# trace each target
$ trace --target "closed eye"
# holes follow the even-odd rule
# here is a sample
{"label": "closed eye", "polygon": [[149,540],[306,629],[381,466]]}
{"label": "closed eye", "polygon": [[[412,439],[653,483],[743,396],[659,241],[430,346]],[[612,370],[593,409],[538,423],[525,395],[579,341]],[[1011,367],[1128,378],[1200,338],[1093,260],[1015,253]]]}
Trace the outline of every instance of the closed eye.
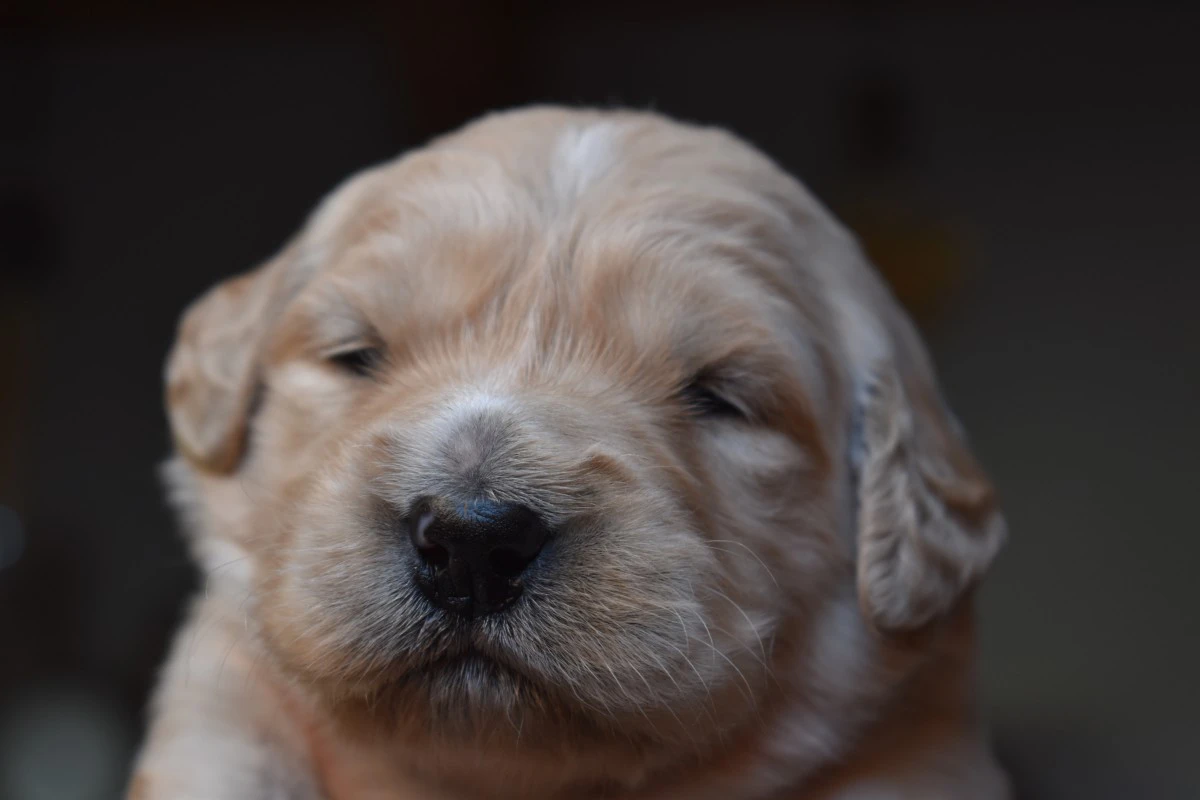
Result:
{"label": "closed eye", "polygon": [[749,416],[744,409],[712,386],[702,381],[694,381],[683,389],[682,396],[687,407],[695,415],[705,417],[739,419],[745,419]]}
{"label": "closed eye", "polygon": [[343,370],[360,377],[369,377],[376,373],[384,361],[384,354],[382,348],[375,346],[357,346],[335,352],[327,356],[328,361]]}

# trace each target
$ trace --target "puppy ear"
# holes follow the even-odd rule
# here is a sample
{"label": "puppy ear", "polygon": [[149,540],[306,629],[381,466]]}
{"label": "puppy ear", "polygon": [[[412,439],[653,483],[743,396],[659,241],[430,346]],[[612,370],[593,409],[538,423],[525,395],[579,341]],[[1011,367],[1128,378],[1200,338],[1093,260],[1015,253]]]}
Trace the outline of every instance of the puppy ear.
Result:
{"label": "puppy ear", "polygon": [[183,315],[166,368],[166,407],[176,447],[192,464],[211,472],[226,473],[235,469],[242,457],[248,424],[258,380],[258,362],[271,306],[276,261],[216,285],[192,304]]}
{"label": "puppy ear", "polygon": [[932,387],[915,384],[909,392],[892,366],[876,370],[867,383],[861,402],[858,569],[858,592],[864,613],[876,628],[888,632],[911,632],[949,613],[961,598],[985,573],[1007,535],[1004,520],[996,507],[993,488],[961,438],[958,428]]}

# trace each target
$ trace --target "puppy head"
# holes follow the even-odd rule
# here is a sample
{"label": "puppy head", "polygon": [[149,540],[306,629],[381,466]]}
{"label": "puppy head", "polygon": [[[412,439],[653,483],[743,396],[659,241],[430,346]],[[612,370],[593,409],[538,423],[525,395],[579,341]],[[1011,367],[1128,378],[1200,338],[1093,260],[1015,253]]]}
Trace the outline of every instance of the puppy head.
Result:
{"label": "puppy head", "polygon": [[863,619],[881,631],[912,630],[943,618],[984,571],[1003,534],[988,486],[941,406],[921,344],[844,233],[798,185],[756,152],[723,133],[680,126],[654,116],[536,110],[496,116],[350,181],[323,203],[294,242],[269,264],[215,288],[186,313],[167,372],[169,416],[181,456],[174,473],[189,495],[202,553],[216,553],[216,542],[246,554],[247,606],[270,658],[336,712],[423,744],[577,755],[648,763],[702,750],[762,716],[812,644],[813,612],[856,580]]}

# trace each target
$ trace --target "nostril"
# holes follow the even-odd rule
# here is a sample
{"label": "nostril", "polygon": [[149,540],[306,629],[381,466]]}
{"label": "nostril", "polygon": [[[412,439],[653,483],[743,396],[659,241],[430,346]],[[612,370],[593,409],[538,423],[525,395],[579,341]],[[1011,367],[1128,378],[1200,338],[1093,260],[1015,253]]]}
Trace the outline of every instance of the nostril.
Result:
{"label": "nostril", "polygon": [[489,563],[492,570],[498,575],[505,578],[516,578],[522,574],[532,559],[512,549],[506,548],[497,548],[489,554]]}
{"label": "nostril", "polygon": [[451,557],[449,550],[440,543],[432,540],[429,534],[429,529],[435,518],[434,512],[426,506],[419,509],[410,531],[412,542],[418,555],[424,563],[436,569],[445,569],[449,564]]}
{"label": "nostril", "polygon": [[436,569],[444,569],[449,565],[450,559],[450,552],[444,547],[437,544],[430,544],[426,546],[419,546],[417,549],[418,554],[425,563]]}

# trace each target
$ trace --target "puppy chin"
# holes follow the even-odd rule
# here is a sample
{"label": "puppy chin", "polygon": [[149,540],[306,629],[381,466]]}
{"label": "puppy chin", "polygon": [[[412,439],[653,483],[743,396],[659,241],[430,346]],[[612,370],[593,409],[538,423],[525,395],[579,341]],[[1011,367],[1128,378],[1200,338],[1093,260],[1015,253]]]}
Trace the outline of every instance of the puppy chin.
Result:
{"label": "puppy chin", "polygon": [[[488,749],[516,747],[557,751],[619,743],[624,747],[636,741],[642,747],[662,746],[681,741],[695,742],[695,727],[685,726],[679,714],[666,707],[617,708],[587,697],[581,687],[540,675],[535,659],[487,634],[458,624],[440,628],[437,652],[425,652],[384,668],[328,677],[308,683],[326,711],[343,722],[352,733],[399,735],[410,741],[456,742],[464,746]],[[435,616],[429,628],[445,624]],[[702,699],[675,702],[704,704]]]}
{"label": "puppy chin", "polygon": [[403,752],[415,755],[412,767],[426,771],[440,784],[459,778],[470,767],[452,759],[439,770],[428,760],[438,753],[471,751],[480,759],[499,756],[515,763],[522,760],[537,762],[551,757],[576,758],[582,753],[608,753],[607,759],[624,763],[644,756],[647,749],[659,746],[638,728],[592,712],[558,688],[537,680],[524,671],[472,648],[455,655],[410,667],[386,683],[378,683],[367,692],[345,693],[345,687],[328,686],[320,698],[323,712],[337,723],[338,732],[361,746],[380,741],[401,742]]}
{"label": "puppy chin", "polygon": [[555,702],[551,690],[519,669],[473,648],[466,648],[459,652],[408,668],[388,683],[377,686],[364,700],[391,707],[397,719],[418,717],[431,735],[459,737],[478,733],[482,722],[494,722],[498,718],[509,721],[519,718],[545,716],[549,712],[562,710],[560,702]]}
{"label": "puppy chin", "polygon": [[[689,754],[710,751],[726,735],[757,716],[757,700],[739,680],[704,687],[686,682],[682,670],[670,687],[639,685],[647,693],[652,687],[658,696],[621,697],[620,690],[633,691],[637,679],[605,674],[613,684],[587,683],[583,676],[603,666],[578,662],[579,654],[538,651],[534,620],[521,617],[519,603],[514,613],[467,621],[450,618],[435,609],[429,610],[419,637],[406,643],[416,649],[389,663],[378,656],[340,654],[343,671],[308,683],[323,713],[337,722],[338,730],[362,746],[379,741],[400,741],[409,752],[421,754],[470,751],[481,758],[504,757],[507,766],[525,775],[545,773],[547,760],[584,761],[570,782],[625,781],[654,765],[675,762]],[[463,770],[463,764],[452,760],[432,779],[442,784]],[[570,678],[543,671],[547,658],[580,677]],[[610,645],[637,648],[636,641]],[[414,767],[433,769],[420,760]],[[754,682],[750,666],[742,666]]]}

